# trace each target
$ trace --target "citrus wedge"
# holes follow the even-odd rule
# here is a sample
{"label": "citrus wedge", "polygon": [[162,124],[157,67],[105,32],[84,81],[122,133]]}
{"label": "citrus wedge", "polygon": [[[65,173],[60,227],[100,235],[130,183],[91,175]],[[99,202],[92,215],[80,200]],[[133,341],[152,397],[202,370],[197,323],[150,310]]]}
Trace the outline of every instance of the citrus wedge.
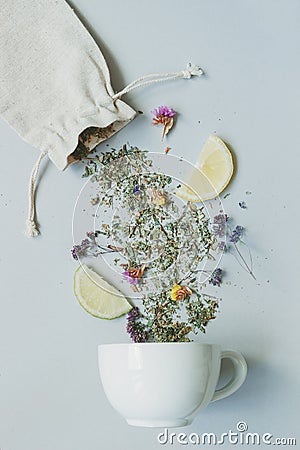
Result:
{"label": "citrus wedge", "polygon": [[90,314],[98,318],[110,320],[121,316],[129,312],[132,308],[132,307],[123,294],[107,282],[97,273],[85,265],[81,265],[76,271],[74,275],[74,292],[81,306]]}
{"label": "citrus wedge", "polygon": [[187,178],[180,188],[176,191],[176,195],[181,198],[193,202],[200,202],[217,197],[227,186],[233,174],[233,162],[231,153],[223,141],[218,136],[211,134],[205,143],[200,153],[194,169]]}

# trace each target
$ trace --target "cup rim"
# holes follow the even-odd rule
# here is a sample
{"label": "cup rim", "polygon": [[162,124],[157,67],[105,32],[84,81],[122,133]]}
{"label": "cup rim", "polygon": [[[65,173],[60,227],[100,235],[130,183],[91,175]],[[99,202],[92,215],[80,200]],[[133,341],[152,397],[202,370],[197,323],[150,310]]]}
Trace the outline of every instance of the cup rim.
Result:
{"label": "cup rim", "polygon": [[121,342],[119,343],[108,343],[98,344],[98,349],[102,348],[113,347],[124,347],[129,346],[146,347],[161,346],[159,347],[166,346],[191,346],[212,347],[216,347],[220,348],[223,347],[219,344],[208,343],[196,342],[147,342],[139,343],[131,342],[123,343],[125,342]]}

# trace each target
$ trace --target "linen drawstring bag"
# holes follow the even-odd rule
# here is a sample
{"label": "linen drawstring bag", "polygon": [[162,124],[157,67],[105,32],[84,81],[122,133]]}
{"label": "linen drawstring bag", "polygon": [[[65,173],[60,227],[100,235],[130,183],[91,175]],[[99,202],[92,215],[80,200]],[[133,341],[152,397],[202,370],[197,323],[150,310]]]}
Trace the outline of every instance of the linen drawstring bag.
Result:
{"label": "linen drawstring bag", "polygon": [[190,65],[184,70],[175,73],[147,75],[138,79],[116,94],[112,89],[108,67],[100,50],[91,36],[70,7],[64,0],[0,0],[0,114],[18,133],[25,141],[40,150],[40,155],[32,171],[29,186],[29,208],[26,235],[35,236],[39,234],[35,210],[35,184],[42,159],[47,155],[59,170],[63,170],[71,163],[79,159],[82,148],[88,152],[101,142],[107,139],[126,125],[136,116],[136,112],[120,99],[123,95],[138,87],[165,80],[180,78],[189,78],[193,75],[200,76],[203,72],[199,67]]}

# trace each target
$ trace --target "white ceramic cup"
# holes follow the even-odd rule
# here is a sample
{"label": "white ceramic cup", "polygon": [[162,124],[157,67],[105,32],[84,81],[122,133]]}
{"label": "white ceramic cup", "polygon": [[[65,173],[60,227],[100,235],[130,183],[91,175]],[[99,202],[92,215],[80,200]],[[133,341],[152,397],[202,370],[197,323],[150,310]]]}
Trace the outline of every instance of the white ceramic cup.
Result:
{"label": "white ceramic cup", "polygon": [[[206,407],[209,402],[224,398],[235,392],[243,383],[247,374],[247,365],[245,359],[240,353],[231,350],[221,351],[221,346],[190,342],[188,343],[154,343],[106,344],[98,346],[99,367],[103,388],[110,403],[126,420],[130,425],[150,427],[178,427],[190,424],[197,413]],[[234,370],[232,378],[223,388],[216,390],[220,372],[220,364],[222,358],[228,358],[232,361]]]}

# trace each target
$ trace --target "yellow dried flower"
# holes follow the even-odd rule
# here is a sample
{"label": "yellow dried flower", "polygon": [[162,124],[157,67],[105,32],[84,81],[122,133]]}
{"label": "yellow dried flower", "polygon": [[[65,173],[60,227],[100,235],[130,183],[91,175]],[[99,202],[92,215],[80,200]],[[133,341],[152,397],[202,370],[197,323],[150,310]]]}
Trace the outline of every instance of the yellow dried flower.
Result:
{"label": "yellow dried flower", "polygon": [[192,293],[192,292],[187,286],[183,286],[176,284],[175,284],[170,291],[170,296],[173,301],[183,300],[184,299],[186,295],[191,295]]}

